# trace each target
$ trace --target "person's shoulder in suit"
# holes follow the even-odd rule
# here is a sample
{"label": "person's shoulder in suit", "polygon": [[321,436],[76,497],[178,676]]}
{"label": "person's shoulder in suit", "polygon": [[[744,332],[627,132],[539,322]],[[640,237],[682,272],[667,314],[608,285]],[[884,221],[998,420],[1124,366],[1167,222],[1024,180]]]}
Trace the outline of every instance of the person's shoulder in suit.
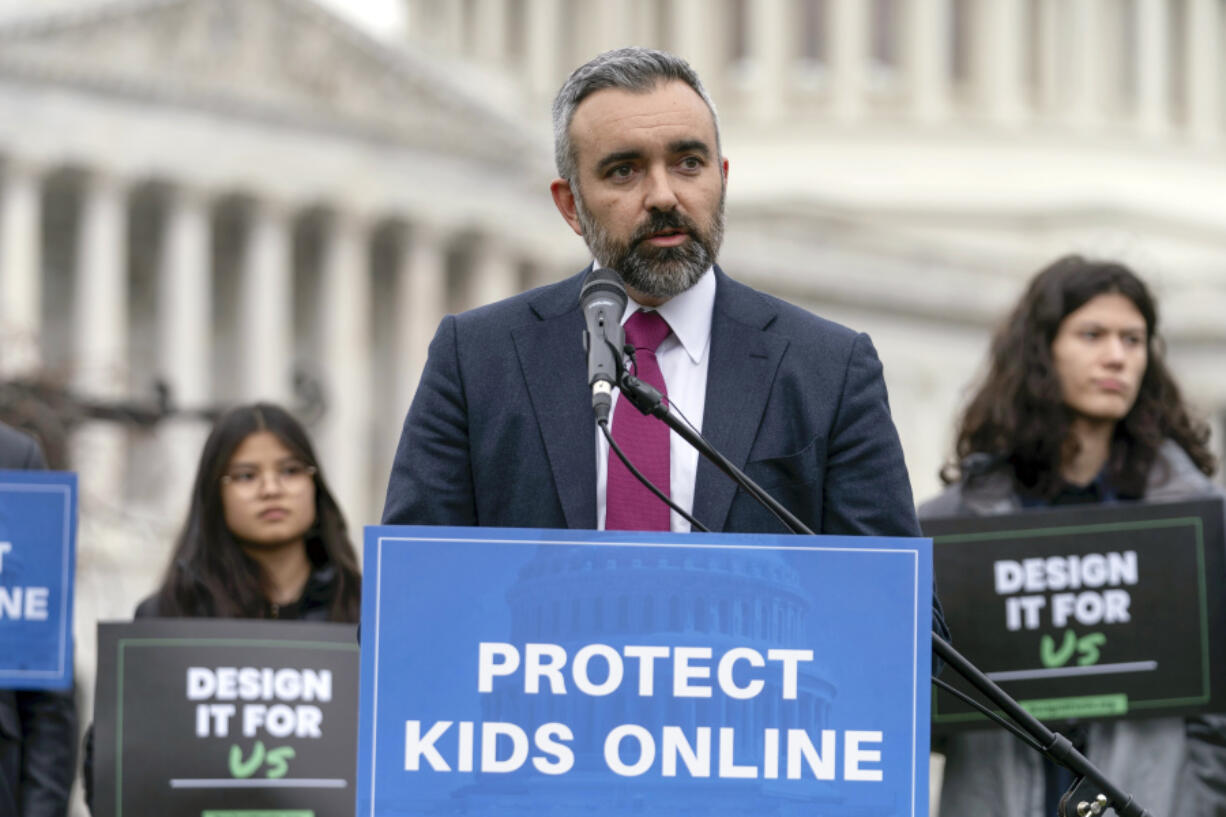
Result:
{"label": "person's shoulder in suit", "polygon": [[579,307],[579,294],[583,277],[588,273],[586,269],[578,274],[559,281],[534,288],[491,303],[479,306],[454,315],[458,332],[480,334],[491,331],[504,332],[518,326],[557,316]]}
{"label": "person's shoulder in suit", "polygon": [[29,435],[4,423],[0,423],[0,468],[9,469],[45,469],[45,462],[41,449],[35,439]]}
{"label": "person's shoulder in suit", "polygon": [[721,292],[717,290],[716,309],[725,318],[739,321],[761,329],[770,334],[781,336],[805,349],[821,350],[824,355],[842,358],[850,354],[863,333],[826,318],[781,298],[766,293],[737,281],[718,267]]}

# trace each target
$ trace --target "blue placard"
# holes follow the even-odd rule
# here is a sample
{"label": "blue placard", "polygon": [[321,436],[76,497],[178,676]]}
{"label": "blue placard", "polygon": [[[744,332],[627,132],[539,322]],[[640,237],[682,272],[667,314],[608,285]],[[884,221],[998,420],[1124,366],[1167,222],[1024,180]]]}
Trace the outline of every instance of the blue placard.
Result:
{"label": "blue placard", "polygon": [[913,539],[392,527],[367,527],[365,543],[357,812],[358,816],[444,814],[752,814],[922,817],[927,814],[931,592],[931,540]]}
{"label": "blue placard", "polygon": [[77,489],[76,474],[41,471],[0,471],[0,688],[43,689],[64,689],[72,685],[72,613],[76,526]]}

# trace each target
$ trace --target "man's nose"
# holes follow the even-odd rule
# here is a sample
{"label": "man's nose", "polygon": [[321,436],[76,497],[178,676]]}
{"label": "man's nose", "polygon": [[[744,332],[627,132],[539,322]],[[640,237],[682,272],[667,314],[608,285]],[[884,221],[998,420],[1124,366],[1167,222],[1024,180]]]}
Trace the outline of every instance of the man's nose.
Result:
{"label": "man's nose", "polygon": [[644,205],[649,210],[670,211],[677,206],[678,200],[672,185],[672,180],[666,168],[662,165],[653,166],[648,174]]}

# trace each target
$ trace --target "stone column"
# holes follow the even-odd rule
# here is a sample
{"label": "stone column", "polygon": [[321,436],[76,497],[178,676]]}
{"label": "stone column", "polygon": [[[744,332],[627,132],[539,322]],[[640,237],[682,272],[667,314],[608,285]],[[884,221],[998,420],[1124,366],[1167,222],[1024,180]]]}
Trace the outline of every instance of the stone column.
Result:
{"label": "stone column", "polygon": [[1169,85],[1170,81],[1169,14],[1167,0],[1136,0],[1136,15],[1134,29],[1137,33],[1137,123],[1140,130],[1148,136],[1161,136],[1169,130],[1170,116]]}
{"label": "stone column", "polygon": [[252,204],[241,274],[238,324],[241,341],[238,364],[240,368],[239,384],[241,399],[245,401],[265,400],[289,406],[293,397],[292,247],[293,237],[291,212],[279,202],[260,200]]}
{"label": "stone column", "polygon": [[39,336],[41,325],[41,183],[36,167],[22,160],[10,158],[4,166],[0,184],[0,378],[11,378],[34,374],[40,365]]}
{"label": "stone column", "polygon": [[1104,104],[1102,67],[1104,63],[1104,47],[1101,34],[1103,9],[1100,0],[1082,0],[1067,5],[1071,16],[1071,29],[1072,38],[1070,59],[1068,117],[1074,125],[1085,128],[1096,126],[1101,123]]}
{"label": "stone column", "polygon": [[518,293],[520,289],[516,265],[513,258],[501,241],[489,236],[482,236],[474,242],[474,248],[471,258],[465,302],[465,308],[471,308],[504,299]]}
{"label": "stone column", "polygon": [[560,65],[559,54],[561,50],[559,40],[561,27],[560,0],[526,0],[526,13],[525,30],[527,37],[525,60],[528,86],[531,96],[537,100],[551,100],[565,79],[564,73],[567,69]]}
{"label": "stone column", "polygon": [[1068,10],[1064,0],[1038,0],[1033,8],[1037,18],[1035,22],[1035,33],[1038,43],[1036,58],[1038,108],[1046,112],[1055,113],[1066,107],[1067,88],[1064,67],[1068,62],[1067,58],[1062,59],[1059,46],[1068,24],[1065,18]]}
{"label": "stone column", "polygon": [[1004,125],[1016,124],[1025,116],[1022,95],[1022,80],[1023,42],[1018,32],[1024,31],[1024,9],[1021,0],[981,0],[977,7],[978,13],[975,17],[975,30],[972,41],[976,56],[975,62],[979,79],[980,102],[991,122]]}
{"label": "stone column", "polygon": [[437,227],[418,221],[407,230],[400,260],[396,285],[397,315],[395,346],[403,356],[396,366],[396,412],[403,417],[411,402],[427,358],[429,345],[439,322],[447,311],[447,288],[446,249],[442,233]]}
{"label": "stone column", "polygon": [[[119,180],[103,173],[91,173],[82,179],[80,217],[75,259],[75,387],[87,400],[116,401],[128,392],[128,282],[126,259],[127,190]],[[123,499],[125,429],[116,423],[90,420],[79,427],[71,443],[72,466],[78,473],[83,503],[118,509]]]}
{"label": "stone column", "polygon": [[830,32],[833,113],[838,120],[848,121],[858,119],[864,112],[867,87],[869,51],[869,4],[861,0],[827,0],[830,17]]}
{"label": "stone column", "polygon": [[438,46],[448,53],[462,55],[465,50],[465,32],[464,3],[453,0],[442,0],[434,5],[434,12],[436,16],[434,20],[435,26],[433,37]]}
{"label": "stone column", "polygon": [[912,115],[924,123],[936,123],[948,118],[950,104],[951,48],[950,38],[951,12],[950,0],[911,0],[905,26],[907,70],[910,84],[910,103]]}
{"label": "stone column", "polygon": [[1188,129],[1194,140],[1203,145],[1219,140],[1223,129],[1222,114],[1222,69],[1220,65],[1221,54],[1226,44],[1217,0],[1187,0],[1186,19],[1187,64],[1186,68],[1187,86],[1186,92]]}
{"label": "stone column", "polygon": [[468,23],[474,27],[474,55],[479,61],[498,66],[505,62],[507,39],[507,0],[476,0],[473,20]]}
{"label": "stone column", "polygon": [[673,42],[668,49],[687,60],[697,73],[710,94],[717,95],[727,66],[720,59],[714,44],[719,43],[719,12],[706,0],[672,0],[670,8],[671,12],[670,28]]}
{"label": "stone column", "polygon": [[318,435],[319,454],[330,485],[353,530],[360,531],[361,525],[375,521],[370,487],[372,438],[371,431],[371,278],[368,228],[362,219],[349,212],[337,212],[330,218],[325,229],[321,266],[320,304],[317,313],[322,326],[321,343],[325,381],[325,410]]}
{"label": "stone column", "polygon": [[[210,200],[201,191],[174,187],[166,195],[166,214],[159,273],[158,340],[158,374],[169,386],[174,406],[185,409],[197,409],[207,406],[212,399],[210,350],[212,307],[210,248]],[[178,511],[189,499],[192,482],[208,427],[204,420],[176,415],[158,428],[166,455],[165,482],[162,488],[162,507],[179,519]]]}
{"label": "stone column", "polygon": [[632,0],[600,0],[592,10],[594,17],[594,40],[585,59],[607,50],[639,42],[634,35],[633,29],[635,21]]}
{"label": "stone column", "polygon": [[794,42],[795,38],[788,12],[791,4],[784,0],[752,0],[749,15],[750,28],[749,45],[751,62],[754,68],[754,88],[751,94],[751,110],[756,119],[763,124],[774,124],[783,116],[787,102],[786,96],[790,83],[795,50]]}

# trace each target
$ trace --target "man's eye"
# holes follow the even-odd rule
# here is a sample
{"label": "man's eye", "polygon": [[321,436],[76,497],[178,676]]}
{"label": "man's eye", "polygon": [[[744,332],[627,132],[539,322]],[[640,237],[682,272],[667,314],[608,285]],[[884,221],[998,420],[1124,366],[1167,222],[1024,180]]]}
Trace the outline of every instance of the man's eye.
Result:
{"label": "man's eye", "polygon": [[618,165],[611,169],[608,175],[613,178],[627,178],[632,174],[633,168],[629,165]]}
{"label": "man's eye", "polygon": [[699,169],[703,166],[703,162],[699,157],[693,156],[687,156],[681,162],[681,166],[688,170],[695,170]]}

